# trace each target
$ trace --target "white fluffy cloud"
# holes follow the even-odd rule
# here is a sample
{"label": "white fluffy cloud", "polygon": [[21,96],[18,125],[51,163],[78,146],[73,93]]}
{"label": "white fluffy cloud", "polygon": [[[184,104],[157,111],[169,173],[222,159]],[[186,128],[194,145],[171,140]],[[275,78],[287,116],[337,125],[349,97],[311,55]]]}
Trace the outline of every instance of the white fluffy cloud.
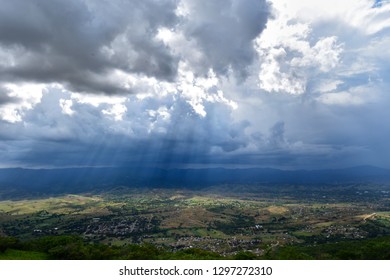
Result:
{"label": "white fluffy cloud", "polygon": [[0,93],[3,99],[7,100],[7,102],[0,102],[0,118],[6,121],[13,123],[22,121],[26,110],[31,110],[34,106],[40,102],[44,89],[44,85],[36,84],[25,83],[21,84],[10,84],[6,83],[2,85],[2,90]]}
{"label": "white fluffy cloud", "polygon": [[306,22],[292,14],[280,2],[276,2],[275,8],[280,8],[276,12],[275,18],[269,21],[266,29],[256,41],[256,47],[259,57],[261,63],[259,77],[261,88],[269,92],[283,92],[293,94],[302,94],[306,92],[307,84],[309,80],[323,73],[327,73],[338,66],[341,54],[343,49],[336,36],[321,37],[317,38],[312,36],[313,31],[309,22]]}

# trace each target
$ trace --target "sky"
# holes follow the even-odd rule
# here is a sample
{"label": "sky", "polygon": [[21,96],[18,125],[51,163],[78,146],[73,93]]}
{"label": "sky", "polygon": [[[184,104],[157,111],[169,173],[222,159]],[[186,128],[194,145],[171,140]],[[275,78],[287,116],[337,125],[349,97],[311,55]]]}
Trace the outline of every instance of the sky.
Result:
{"label": "sky", "polygon": [[35,0],[0,0],[0,167],[53,168],[92,166],[191,168],[224,167],[228,168],[267,167],[286,169],[316,169],[371,165],[390,168],[390,80],[390,2],[369,0],[328,1],[300,0],[157,0],[137,1],[115,0]]}

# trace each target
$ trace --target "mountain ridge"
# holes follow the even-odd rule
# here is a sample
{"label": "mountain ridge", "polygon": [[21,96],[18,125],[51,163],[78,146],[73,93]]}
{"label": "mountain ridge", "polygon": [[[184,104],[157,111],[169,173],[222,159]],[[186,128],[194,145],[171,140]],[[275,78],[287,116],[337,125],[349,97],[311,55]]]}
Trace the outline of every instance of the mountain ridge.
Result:
{"label": "mountain ridge", "polygon": [[299,170],[284,170],[272,168],[247,168],[243,169],[207,168],[190,169],[178,168],[167,169],[161,168],[137,168],[115,167],[92,167],[45,169],[6,168],[0,169],[0,188],[8,187],[23,188],[35,188],[82,187],[95,188],[118,185],[131,186],[176,186],[191,187],[218,184],[235,183],[260,183],[311,184],[324,183],[331,184],[335,183],[360,182],[390,182],[390,170],[372,166],[358,166],[341,169]]}

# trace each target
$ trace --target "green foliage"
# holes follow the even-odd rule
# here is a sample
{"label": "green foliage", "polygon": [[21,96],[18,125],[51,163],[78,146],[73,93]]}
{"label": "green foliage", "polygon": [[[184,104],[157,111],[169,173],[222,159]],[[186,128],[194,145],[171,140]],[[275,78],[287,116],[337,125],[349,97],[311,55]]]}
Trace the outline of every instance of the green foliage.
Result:
{"label": "green foliage", "polygon": [[185,260],[213,260],[222,259],[224,258],[220,255],[214,252],[209,251],[197,248],[191,248],[187,249],[181,250],[175,253],[170,256],[170,259]]}
{"label": "green foliage", "polygon": [[163,253],[162,250],[150,244],[146,244],[142,245],[127,245],[123,250],[125,259],[140,260],[148,260],[159,259],[160,255],[164,254]]}
{"label": "green foliage", "polygon": [[[14,238],[0,238],[0,243],[2,246],[2,250],[0,253],[0,259],[45,259],[68,260],[108,260],[112,259],[135,260],[177,259],[221,259],[222,257],[215,253],[195,248],[183,250],[175,253],[170,252],[164,249],[155,246],[151,244],[146,244],[138,245],[134,244],[122,246],[111,246],[104,244],[91,244],[86,242],[79,237],[75,236],[48,236],[24,242],[21,242]],[[21,250],[14,250],[11,248],[21,248]]]}
{"label": "green foliage", "polygon": [[41,252],[27,251],[11,249],[7,249],[4,253],[0,253],[0,260],[45,260],[49,259],[49,256],[45,253]]}
{"label": "green foliage", "polygon": [[272,253],[268,252],[265,256],[266,259],[289,260],[309,260],[314,258],[304,250],[307,248],[302,248],[298,246],[285,246],[287,247],[282,247],[275,252]]}
{"label": "green foliage", "polygon": [[[157,247],[151,244],[116,246],[111,246],[103,244],[91,244],[86,242],[79,237],[75,236],[48,236],[29,241],[22,242],[10,237],[0,237],[0,259],[55,259],[64,260],[99,259],[103,260],[116,259],[141,260],[175,259],[196,260],[211,260],[224,259],[224,257],[214,252],[209,251],[197,248],[191,248],[182,250],[175,252],[170,252],[162,248]],[[298,245],[283,246],[270,249],[263,257],[267,259],[283,259],[287,260],[296,259],[361,259],[365,260],[376,259],[390,259],[390,236],[371,239],[355,241],[347,241],[335,243],[312,245],[308,246]],[[247,251],[240,251],[232,258],[238,260],[252,260],[260,258],[251,252]]]}
{"label": "green foliage", "polygon": [[8,249],[13,249],[18,248],[19,242],[16,238],[10,237],[0,237],[0,253],[2,253],[6,251]]}
{"label": "green foliage", "polygon": [[79,245],[83,243],[83,241],[81,237],[75,236],[46,236],[40,238],[34,239],[30,241],[26,242],[24,246],[28,249],[38,251],[44,252],[48,252],[53,249],[59,247],[64,247],[72,245],[75,246],[76,244],[80,244]]}
{"label": "green foliage", "polygon": [[258,256],[251,252],[245,251],[241,251],[237,253],[234,257],[235,260],[254,260],[258,259]]}
{"label": "green foliage", "polygon": [[272,252],[268,252],[265,258],[272,259],[326,259],[349,260],[390,260],[390,236],[371,239],[355,241],[346,241],[334,243],[313,245],[311,246],[304,246],[298,245],[281,247]]}

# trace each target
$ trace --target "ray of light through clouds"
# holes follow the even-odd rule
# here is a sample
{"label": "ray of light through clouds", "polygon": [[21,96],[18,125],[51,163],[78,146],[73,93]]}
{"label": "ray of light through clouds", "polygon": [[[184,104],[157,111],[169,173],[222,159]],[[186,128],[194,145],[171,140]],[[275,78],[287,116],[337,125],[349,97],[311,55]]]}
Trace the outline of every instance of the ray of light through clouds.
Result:
{"label": "ray of light through clouds", "polygon": [[293,169],[306,168],[333,168],[369,164],[390,168],[390,127],[387,123],[390,116],[390,84],[387,79],[390,72],[390,3],[386,1],[358,0],[345,1],[261,0],[150,0],[146,1],[38,0],[0,0],[0,167],[137,166],[177,167],[184,166],[262,166]]}

